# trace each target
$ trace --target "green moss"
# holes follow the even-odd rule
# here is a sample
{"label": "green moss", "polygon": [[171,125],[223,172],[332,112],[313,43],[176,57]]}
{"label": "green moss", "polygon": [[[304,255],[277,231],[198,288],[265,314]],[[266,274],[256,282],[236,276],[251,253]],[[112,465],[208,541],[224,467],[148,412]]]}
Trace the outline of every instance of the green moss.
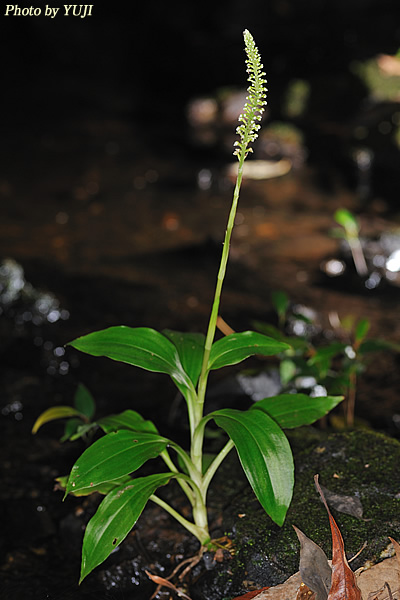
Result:
{"label": "green moss", "polygon": [[[230,566],[236,588],[243,579],[250,580],[260,587],[279,583],[298,570],[299,556],[299,544],[292,525],[296,525],[309,537],[323,548],[327,555],[331,555],[331,535],[328,516],[314,485],[314,474],[319,474],[321,484],[333,492],[350,496],[359,495],[364,511],[363,520],[332,509],[332,513],[342,533],[348,558],[357,553],[366,541],[368,546],[352,564],[353,570],[369,561],[379,561],[382,552],[389,543],[388,536],[400,538],[400,500],[397,496],[400,486],[400,443],[386,436],[367,431],[359,431],[328,435],[309,429],[297,431],[290,437],[295,456],[296,478],[293,500],[282,529],[275,525],[262,509],[249,488],[245,488],[232,503],[229,529],[235,542],[236,554]],[[301,442],[303,435],[303,449]]]}

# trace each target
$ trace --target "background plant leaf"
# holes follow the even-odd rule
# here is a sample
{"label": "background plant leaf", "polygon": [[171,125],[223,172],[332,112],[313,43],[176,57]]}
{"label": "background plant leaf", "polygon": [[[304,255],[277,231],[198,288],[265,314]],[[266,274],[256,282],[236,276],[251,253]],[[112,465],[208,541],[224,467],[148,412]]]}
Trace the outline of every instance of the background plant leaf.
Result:
{"label": "background plant leaf", "polygon": [[71,437],[75,435],[79,427],[82,423],[82,419],[73,417],[67,420],[64,427],[64,433],[62,437],[60,438],[60,442],[64,442],[71,439]]}
{"label": "background plant leaf", "polygon": [[81,571],[80,582],[97,566],[103,562],[111,553],[126,537],[138,519],[150,497],[158,487],[166,484],[175,475],[171,473],[164,473],[136,479],[109,492],[99,506],[96,513],[89,522],[86,529],[83,542]]}
{"label": "background plant leaf", "polygon": [[292,453],[286,436],[274,420],[264,412],[251,410],[243,412],[233,409],[225,409],[209,414],[206,419],[213,418],[217,425],[225,430],[235,445],[242,466],[252,488],[262,506],[273,520],[279,525],[283,524],[292,496],[294,480],[294,470]]}
{"label": "background plant leaf", "polygon": [[352,213],[346,209],[339,209],[334,213],[334,217],[337,223],[341,225],[345,230],[348,235],[352,237],[358,235],[359,229],[358,221]]}
{"label": "background plant leaf", "polygon": [[370,328],[370,321],[366,318],[361,318],[357,323],[355,327],[354,335],[355,343],[358,345],[363,341],[367,334]]}
{"label": "background plant leaf", "polygon": [[311,397],[304,394],[282,394],[277,396],[266,398],[255,403],[250,410],[263,411],[270,415],[279,425],[282,429],[288,429],[311,424],[329,412],[343,400],[343,396],[331,396]]}
{"label": "background plant leaf", "polygon": [[127,409],[121,413],[107,416],[97,421],[97,424],[102,428],[105,433],[108,433],[122,429],[126,429],[134,431],[138,431],[154,433],[158,433],[156,426],[154,425],[152,421],[146,420],[138,413],[130,409]]}
{"label": "background plant leaf", "polygon": [[77,410],[81,413],[85,415],[90,420],[92,419],[95,413],[95,402],[91,393],[84,384],[80,383],[75,393],[74,400],[74,405]]}
{"label": "background plant leaf", "polygon": [[348,344],[340,342],[333,342],[327,346],[316,349],[312,356],[308,361],[308,364],[311,365],[317,364],[328,359],[332,359],[342,353],[348,345]]}
{"label": "background plant leaf", "polygon": [[86,489],[90,491],[95,486],[124,476],[135,471],[148,460],[156,457],[167,447],[169,440],[158,435],[144,432],[134,432],[127,430],[121,430],[106,435],[95,442],[80,456],[72,468],[65,493],[71,493],[81,492]]}
{"label": "background plant leaf", "polygon": [[378,352],[387,350],[393,352],[400,352],[400,344],[380,339],[368,339],[363,341],[360,346],[358,352],[360,354],[364,354],[372,352]]}
{"label": "background plant leaf", "polygon": [[32,428],[32,433],[34,434],[46,423],[55,420],[63,418],[73,417],[77,417],[81,418],[86,416],[83,415],[75,408],[71,406],[55,406],[57,407],[52,407],[44,411],[37,419],[34,424]]}
{"label": "background plant leaf", "polygon": [[301,337],[297,336],[287,336],[283,334],[281,330],[271,324],[265,323],[258,321],[254,321],[253,325],[259,332],[272,338],[287,344],[292,349],[301,351],[305,353],[310,347],[310,343],[305,339]]}
{"label": "background plant leaf", "polygon": [[[80,438],[84,437],[91,432],[95,430],[97,426],[95,422],[89,423],[84,423],[80,422],[80,423],[74,432],[70,433],[68,437],[69,441],[74,441]],[[60,441],[64,441],[65,433],[63,437]],[[67,422],[66,426],[70,423],[68,422]]]}
{"label": "background plant leaf", "polygon": [[274,307],[278,315],[279,320],[280,324],[283,324],[285,320],[287,311],[290,303],[288,295],[284,292],[279,290],[271,292],[271,300]]}
{"label": "background plant leaf", "polygon": [[253,355],[260,355],[267,356],[277,354],[289,349],[289,345],[259,333],[250,331],[235,333],[228,335],[212,344],[208,366],[208,370],[214,370],[226,366],[236,364]]}

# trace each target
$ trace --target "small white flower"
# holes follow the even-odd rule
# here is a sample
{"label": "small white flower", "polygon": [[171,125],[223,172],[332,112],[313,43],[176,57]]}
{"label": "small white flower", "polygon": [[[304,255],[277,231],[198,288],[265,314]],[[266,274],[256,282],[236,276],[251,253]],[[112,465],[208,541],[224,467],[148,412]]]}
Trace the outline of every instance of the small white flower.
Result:
{"label": "small white flower", "polygon": [[241,156],[246,157],[251,150],[249,146],[258,136],[256,132],[260,129],[260,125],[256,122],[261,120],[266,103],[266,86],[265,73],[262,71],[263,67],[259,53],[252,36],[247,29],[243,32],[247,57],[246,63],[249,76],[248,79],[250,85],[247,90],[249,94],[243,109],[243,113],[239,116],[239,122],[241,122],[236,131],[241,138],[239,142],[235,143],[236,149],[234,153],[240,159]]}

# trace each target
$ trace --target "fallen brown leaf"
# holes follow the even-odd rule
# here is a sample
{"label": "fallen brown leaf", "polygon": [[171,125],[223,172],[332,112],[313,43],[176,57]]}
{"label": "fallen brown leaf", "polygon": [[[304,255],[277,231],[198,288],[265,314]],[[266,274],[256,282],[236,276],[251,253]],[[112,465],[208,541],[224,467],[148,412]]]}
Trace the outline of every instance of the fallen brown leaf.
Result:
{"label": "fallen brown leaf", "polygon": [[326,500],[329,505],[333,508],[342,513],[351,515],[357,518],[361,519],[363,515],[363,508],[360,499],[356,496],[348,496],[336,493],[321,485],[320,485]]}
{"label": "fallen brown leaf", "polygon": [[288,578],[284,583],[267,589],[261,592],[253,598],[255,600],[296,600],[297,592],[301,584],[301,576],[299,571],[297,573]]}
{"label": "fallen brown leaf", "polygon": [[344,543],[339,529],[334,519],[331,514],[328,506],[318,481],[318,474],[314,478],[317,489],[320,494],[328,514],[331,529],[332,539],[332,583],[328,598],[328,600],[362,600],[361,592],[356,582],[355,575],[348,564],[344,550]]}
{"label": "fallen brown leaf", "polygon": [[299,588],[297,593],[296,600],[315,600],[316,598],[316,593],[309,589],[307,585],[303,582],[302,582]]}
{"label": "fallen brown leaf", "polygon": [[299,564],[302,581],[311,591],[316,593],[316,600],[327,600],[328,595],[331,585],[332,570],[328,562],[328,560],[323,550],[300,530],[295,526],[293,526],[300,543],[300,564]]}
{"label": "fallen brown leaf", "polygon": [[400,566],[397,553],[397,557],[391,557],[365,570],[359,570],[356,572],[357,578],[357,583],[361,591],[363,600],[390,600],[389,593],[384,584],[388,583],[394,600],[400,600]]}

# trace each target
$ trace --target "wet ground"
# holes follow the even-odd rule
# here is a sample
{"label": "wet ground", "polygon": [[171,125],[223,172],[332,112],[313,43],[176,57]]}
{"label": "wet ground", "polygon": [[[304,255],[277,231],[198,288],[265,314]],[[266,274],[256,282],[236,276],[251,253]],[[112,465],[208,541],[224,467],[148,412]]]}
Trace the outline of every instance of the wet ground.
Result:
{"label": "wet ground", "polygon": [[[61,500],[61,493],[53,491],[54,477],[66,473],[81,450],[80,443],[60,445],[61,424],[49,425],[33,437],[29,431],[40,412],[51,405],[70,403],[77,383],[82,380],[95,395],[101,415],[131,406],[151,418],[155,412],[162,415],[170,430],[181,437],[182,419],[171,416],[175,392],[154,376],[64,351],[63,344],[79,334],[114,324],[143,325],[190,330],[205,330],[232,187],[223,162],[213,163],[176,149],[172,156],[160,157],[137,145],[133,124],[116,121],[106,123],[82,121],[52,139],[44,133],[37,145],[32,138],[24,147],[28,157],[36,148],[28,185],[14,173],[2,181],[3,204],[0,225],[0,256],[14,259],[24,268],[24,281],[32,285],[2,309],[2,467],[4,484],[1,500],[5,521],[1,569],[4,598],[131,598],[150,596],[154,587],[143,574],[144,566],[165,573],[179,557],[195,551],[189,539],[153,507],[147,508],[143,521],[119,557],[77,589],[81,527],[93,511],[93,501]],[[319,268],[325,259],[341,256],[338,240],[330,236],[335,209],[344,206],[358,213],[364,234],[378,235],[383,231],[393,231],[398,224],[382,201],[362,206],[356,193],[338,185],[328,193],[319,186],[314,170],[304,165],[277,178],[244,182],[221,313],[230,326],[238,330],[250,327],[252,320],[271,320],[270,291],[284,289],[293,301],[315,308],[326,325],[330,314],[365,316],[371,321],[371,335],[399,341],[398,286],[383,285],[369,291],[358,277],[330,280]],[[399,362],[397,354],[381,353],[360,379],[355,414],[371,426],[399,437]],[[209,173],[207,190],[198,186],[200,171]],[[156,518],[157,536],[148,525]],[[221,504],[214,517],[221,519]],[[161,528],[165,543],[157,539]],[[225,491],[222,507],[230,494]],[[82,151],[82,135],[87,143]]]}

